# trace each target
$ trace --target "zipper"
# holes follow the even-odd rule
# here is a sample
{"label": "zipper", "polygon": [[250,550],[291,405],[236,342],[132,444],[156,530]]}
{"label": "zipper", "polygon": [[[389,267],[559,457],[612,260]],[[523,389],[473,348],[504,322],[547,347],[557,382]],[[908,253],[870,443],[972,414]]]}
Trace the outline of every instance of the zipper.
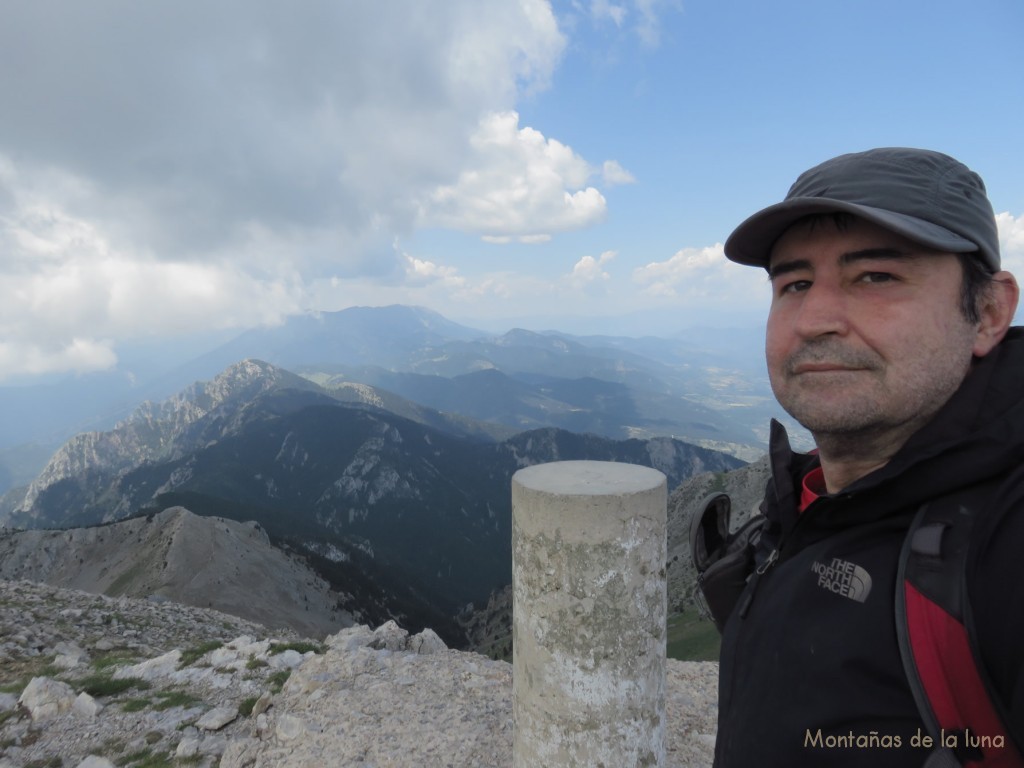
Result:
{"label": "zipper", "polygon": [[804,510],[792,527],[780,539],[778,543],[769,553],[767,559],[756,568],[750,579],[750,584],[739,610],[739,616],[741,620],[745,619],[750,609],[757,591],[758,586],[763,576],[779,562],[785,544],[789,542],[794,533],[808,516],[815,506],[819,505],[822,499],[827,497],[819,497]]}
{"label": "zipper", "polygon": [[745,618],[752,604],[759,583],[762,576],[776,564],[779,558],[780,547],[776,546],[769,554],[767,559],[755,569],[751,579],[751,584],[746,596],[740,607],[739,616],[741,620]]}

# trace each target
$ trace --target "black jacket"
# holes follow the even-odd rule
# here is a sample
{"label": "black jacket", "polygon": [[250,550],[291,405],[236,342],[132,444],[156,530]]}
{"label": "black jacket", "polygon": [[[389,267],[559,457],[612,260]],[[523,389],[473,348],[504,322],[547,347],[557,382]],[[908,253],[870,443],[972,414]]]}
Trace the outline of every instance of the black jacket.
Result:
{"label": "black jacket", "polygon": [[762,508],[769,522],[756,554],[762,564],[776,548],[778,561],[750,583],[738,605],[748,604],[744,617],[735,609],[724,628],[721,654],[719,720],[715,767],[814,765],[920,766],[928,752],[914,738],[926,733],[905,677],[896,637],[894,600],[899,553],[910,519],[923,502],[995,477],[997,488],[974,534],[967,569],[967,592],[974,613],[980,657],[1010,718],[1009,728],[1018,746],[1024,743],[1024,375],[1024,329],[1014,328],[994,351],[977,362],[953,398],[888,463],[837,494],[820,497],[800,515],[797,510],[802,476],[818,462],[814,456],[792,453],[784,428],[773,422],[770,452],[773,472]]}

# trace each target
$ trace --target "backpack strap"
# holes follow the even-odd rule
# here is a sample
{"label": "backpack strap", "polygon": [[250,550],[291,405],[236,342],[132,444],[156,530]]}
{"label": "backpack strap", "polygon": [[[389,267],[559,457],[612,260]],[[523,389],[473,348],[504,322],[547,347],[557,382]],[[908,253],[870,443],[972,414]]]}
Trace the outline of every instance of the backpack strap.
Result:
{"label": "backpack strap", "polygon": [[896,628],[903,663],[917,707],[937,749],[951,750],[961,765],[991,768],[1019,768],[1024,762],[1012,743],[984,677],[984,672],[972,647],[974,627],[971,623],[965,580],[965,567],[973,524],[988,500],[990,488],[975,488],[923,505],[916,514],[902,546],[896,588]]}

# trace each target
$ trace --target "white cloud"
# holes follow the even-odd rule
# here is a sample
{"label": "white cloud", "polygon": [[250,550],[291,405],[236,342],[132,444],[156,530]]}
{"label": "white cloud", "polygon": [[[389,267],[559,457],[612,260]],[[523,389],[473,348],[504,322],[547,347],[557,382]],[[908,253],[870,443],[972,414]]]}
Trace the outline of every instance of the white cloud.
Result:
{"label": "white cloud", "polygon": [[606,201],[602,194],[588,183],[593,173],[588,163],[568,146],[529,127],[519,128],[519,115],[512,110],[485,115],[471,141],[476,157],[454,184],[439,186],[422,212],[423,224],[481,233],[489,242],[501,242],[500,238],[535,239],[553,233],[589,226],[602,220],[606,213]]}
{"label": "white cloud", "polygon": [[418,259],[405,254],[407,264],[406,271],[410,283],[426,284],[435,282],[439,282],[451,288],[460,289],[466,286],[466,279],[460,275],[457,269],[453,267],[440,265],[430,261]]}
{"label": "white cloud", "polygon": [[0,381],[4,380],[6,371],[15,371],[21,374],[34,375],[70,371],[81,373],[107,369],[116,364],[117,357],[112,348],[112,342],[108,340],[97,341],[75,337],[62,346],[54,347],[47,347],[19,341],[11,343],[0,341]]}
{"label": "white cloud", "polygon": [[662,23],[661,18],[666,9],[678,10],[681,6],[678,0],[634,0],[616,3],[611,0],[589,0],[589,5],[582,7],[578,1],[573,3],[576,11],[589,17],[596,26],[608,22],[613,23],[617,29],[631,29],[645,46],[653,48],[660,44]]}
{"label": "white cloud", "polygon": [[631,184],[636,182],[635,178],[630,172],[626,170],[616,161],[609,160],[604,162],[602,169],[602,177],[606,187],[625,184]]}
{"label": "white cloud", "polygon": [[608,0],[591,0],[590,7],[590,15],[597,21],[610,20],[618,27],[622,27],[627,13],[627,10],[625,6],[613,3]]}
{"label": "white cloud", "polygon": [[160,259],[142,253],[121,251],[108,233],[92,222],[77,218],[57,205],[18,199],[0,220],[0,252],[8,255],[0,264],[0,380],[15,374],[32,374],[68,370],[80,372],[108,368],[116,363],[113,340],[237,327],[274,322],[302,308],[300,279],[285,267],[275,275],[249,273],[240,263],[211,261],[207,263]]}
{"label": "white cloud", "polygon": [[572,272],[567,277],[571,285],[582,286],[599,281],[610,281],[610,274],[604,270],[605,265],[611,262],[617,255],[615,251],[605,251],[598,258],[588,255],[583,256],[574,266]]}
{"label": "white cloud", "polygon": [[666,261],[650,263],[633,271],[633,281],[646,293],[655,298],[681,300],[690,305],[723,305],[727,303],[739,306],[755,305],[769,297],[765,270],[735,264],[725,258],[723,244],[717,244],[702,248],[683,248]]}
{"label": "white cloud", "polygon": [[1024,214],[1015,218],[1010,212],[1003,212],[996,215],[996,219],[998,227],[1003,268],[1014,273],[1018,280],[1024,280]]}
{"label": "white cloud", "polygon": [[344,3],[316,0],[288,8],[266,0],[125,5],[58,0],[57,4],[17,4],[5,10],[0,43],[6,76],[0,79],[0,304],[0,378],[19,372],[108,367],[118,341],[142,335],[269,322],[304,308],[333,277],[352,282],[406,278],[414,284],[458,287],[461,276],[431,261],[408,262],[393,243],[416,228],[442,188],[456,192],[432,223],[530,243],[601,220],[606,201],[589,182],[591,167],[564,144],[517,125],[513,108],[520,95],[546,88],[567,44],[547,0],[453,0],[432,4]]}

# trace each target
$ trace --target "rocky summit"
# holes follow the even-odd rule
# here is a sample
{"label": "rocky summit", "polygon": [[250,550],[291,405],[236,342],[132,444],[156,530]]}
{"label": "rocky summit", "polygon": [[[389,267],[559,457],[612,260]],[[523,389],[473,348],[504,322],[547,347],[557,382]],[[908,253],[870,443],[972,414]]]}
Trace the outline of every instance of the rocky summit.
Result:
{"label": "rocky summit", "polygon": [[[198,765],[243,768],[350,766],[511,766],[512,727],[511,664],[449,649],[430,629],[412,636],[392,622],[373,630],[363,625],[349,627],[318,641],[211,610],[169,602],[89,594],[26,581],[0,581],[0,768]],[[668,766],[710,766],[714,741],[717,664],[667,662]]]}

